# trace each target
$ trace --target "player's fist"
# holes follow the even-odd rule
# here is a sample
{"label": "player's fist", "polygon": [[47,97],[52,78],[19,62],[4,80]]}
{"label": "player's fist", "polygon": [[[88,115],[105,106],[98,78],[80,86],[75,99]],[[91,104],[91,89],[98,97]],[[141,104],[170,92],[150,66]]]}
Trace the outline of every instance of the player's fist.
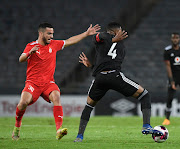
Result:
{"label": "player's fist", "polygon": [[39,49],[39,45],[35,45],[30,51],[29,53],[30,55],[34,53]]}

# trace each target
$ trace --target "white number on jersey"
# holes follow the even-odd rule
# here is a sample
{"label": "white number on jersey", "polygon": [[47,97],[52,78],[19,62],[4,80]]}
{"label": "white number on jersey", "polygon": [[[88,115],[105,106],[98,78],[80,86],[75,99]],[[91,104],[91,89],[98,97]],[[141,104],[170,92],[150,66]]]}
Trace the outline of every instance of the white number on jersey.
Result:
{"label": "white number on jersey", "polygon": [[117,55],[116,52],[117,49],[114,49],[117,43],[113,43],[107,55],[110,56],[112,56],[112,59],[115,59]]}

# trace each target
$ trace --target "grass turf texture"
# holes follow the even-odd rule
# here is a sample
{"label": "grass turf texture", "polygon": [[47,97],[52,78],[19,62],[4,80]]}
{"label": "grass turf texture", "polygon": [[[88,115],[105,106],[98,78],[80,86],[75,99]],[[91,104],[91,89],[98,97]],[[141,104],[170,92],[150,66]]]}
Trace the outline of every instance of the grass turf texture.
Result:
{"label": "grass turf texture", "polygon": [[[150,135],[141,135],[142,122],[142,118],[138,117],[92,117],[88,125],[85,133],[83,142],[79,143],[74,143],[73,141],[76,137],[79,125],[79,118],[64,117],[64,121],[63,126],[68,128],[68,135],[62,138],[62,140],[58,141],[55,138],[56,133],[54,120],[52,116],[52,118],[40,118],[24,117],[22,122],[22,126],[20,135],[20,139],[17,141],[12,141],[11,136],[15,121],[14,116],[13,118],[4,117],[6,118],[0,118],[0,149],[11,149],[9,148],[18,149],[30,149],[28,148],[36,149],[40,148],[47,149],[45,148],[52,149],[56,148],[67,149],[91,149],[95,148],[100,149],[117,149],[121,148],[124,149],[128,148],[135,149],[150,149],[154,148],[159,149],[161,148],[166,149],[176,149],[180,147],[180,118],[171,117],[171,125],[167,126],[170,136],[166,142],[162,143],[155,143]],[[152,126],[161,125],[163,118],[153,117],[151,121]]]}

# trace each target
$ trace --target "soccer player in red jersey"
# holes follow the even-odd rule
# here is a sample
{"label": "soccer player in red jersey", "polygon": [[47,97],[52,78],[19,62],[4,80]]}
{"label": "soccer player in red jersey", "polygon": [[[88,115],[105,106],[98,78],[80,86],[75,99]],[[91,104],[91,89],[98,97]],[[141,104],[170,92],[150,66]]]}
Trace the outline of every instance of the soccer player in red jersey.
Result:
{"label": "soccer player in red jersey", "polygon": [[63,49],[63,48],[77,43],[88,36],[96,34],[99,29],[100,31],[100,27],[98,24],[93,27],[92,25],[83,33],[72,37],[66,40],[53,40],[53,36],[54,32],[52,24],[47,23],[40,24],[38,29],[39,35],[37,40],[32,42],[28,44],[19,58],[19,62],[27,62],[26,83],[21,95],[21,98],[17,106],[16,111],[16,115],[15,119],[16,119],[15,125],[12,136],[12,140],[18,140],[20,135],[20,130],[22,118],[26,110],[26,107],[36,102],[40,95],[48,102],[53,102],[54,106],[53,111],[56,127],[57,132],[56,137],[57,140],[61,139],[63,136],[67,134],[67,128],[62,128],[63,116],[63,111],[60,100],[60,91],[54,80],[54,75],[56,63],[56,52]]}

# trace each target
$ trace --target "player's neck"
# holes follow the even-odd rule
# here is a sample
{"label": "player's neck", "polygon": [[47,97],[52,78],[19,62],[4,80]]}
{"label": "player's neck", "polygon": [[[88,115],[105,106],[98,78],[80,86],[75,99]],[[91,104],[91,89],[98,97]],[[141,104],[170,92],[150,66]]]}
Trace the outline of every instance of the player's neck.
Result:
{"label": "player's neck", "polygon": [[45,46],[46,45],[42,39],[41,38],[37,38],[39,39],[37,40],[40,45]]}
{"label": "player's neck", "polygon": [[173,49],[178,50],[179,50],[179,44],[175,45],[173,45]]}

